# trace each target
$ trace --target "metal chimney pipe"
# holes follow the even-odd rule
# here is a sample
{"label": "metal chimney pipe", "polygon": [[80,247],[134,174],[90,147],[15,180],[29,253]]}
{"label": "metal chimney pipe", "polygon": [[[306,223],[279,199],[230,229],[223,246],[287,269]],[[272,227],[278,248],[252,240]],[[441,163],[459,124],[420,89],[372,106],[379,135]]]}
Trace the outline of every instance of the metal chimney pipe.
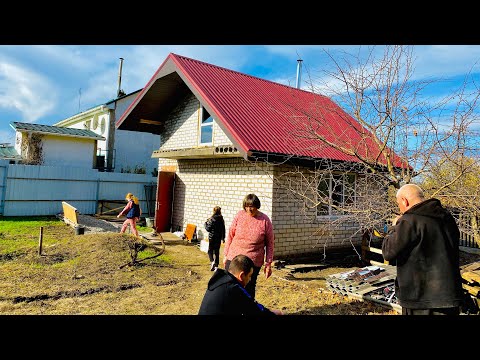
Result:
{"label": "metal chimney pipe", "polygon": [[296,84],[296,88],[300,88],[301,79],[301,75],[302,61],[304,60],[298,59],[297,62],[297,71]]}
{"label": "metal chimney pipe", "polygon": [[119,68],[118,79],[118,84],[117,97],[120,97],[121,93],[121,80],[122,72],[123,58],[119,58],[120,60]]}

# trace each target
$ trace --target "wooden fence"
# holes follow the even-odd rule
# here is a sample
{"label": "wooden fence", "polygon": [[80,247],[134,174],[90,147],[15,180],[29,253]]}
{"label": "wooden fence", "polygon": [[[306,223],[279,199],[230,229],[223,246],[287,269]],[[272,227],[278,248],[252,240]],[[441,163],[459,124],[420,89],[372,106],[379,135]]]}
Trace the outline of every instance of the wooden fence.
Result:
{"label": "wooden fence", "polygon": [[464,232],[460,231],[460,241],[459,245],[462,246],[472,248],[480,249],[480,248],[479,244],[475,242],[474,237],[472,234],[468,234]]}

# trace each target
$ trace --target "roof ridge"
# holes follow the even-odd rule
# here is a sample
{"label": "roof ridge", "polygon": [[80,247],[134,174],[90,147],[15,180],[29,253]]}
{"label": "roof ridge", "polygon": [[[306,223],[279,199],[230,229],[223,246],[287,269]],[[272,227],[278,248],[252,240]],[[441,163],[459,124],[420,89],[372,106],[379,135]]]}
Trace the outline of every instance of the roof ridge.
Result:
{"label": "roof ridge", "polygon": [[10,126],[17,131],[22,131],[42,132],[51,134],[56,135],[70,135],[94,138],[92,137],[101,138],[105,138],[101,135],[100,135],[89,129],[83,129],[63,127],[52,125],[40,124],[14,121],[10,122]]}
{"label": "roof ridge", "polygon": [[274,84],[274,85],[281,86],[295,90],[304,92],[325,98],[332,99],[325,95],[316,93],[314,92],[305,90],[291,86],[283,84],[270,80],[262,78],[230,69],[203,61],[196,59],[190,58],[186,56],[180,55],[172,52],[170,55],[175,58],[182,58],[191,61],[203,64],[223,70],[241,75],[258,80]]}

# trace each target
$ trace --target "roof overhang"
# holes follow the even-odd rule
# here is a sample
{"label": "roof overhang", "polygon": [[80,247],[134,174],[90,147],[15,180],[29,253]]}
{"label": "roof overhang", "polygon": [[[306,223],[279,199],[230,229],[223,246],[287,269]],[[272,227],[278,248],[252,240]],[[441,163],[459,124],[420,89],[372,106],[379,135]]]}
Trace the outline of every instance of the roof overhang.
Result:
{"label": "roof overhang", "polygon": [[63,120],[53,124],[53,126],[63,127],[67,127],[73,124],[75,124],[81,120],[85,118],[91,117],[98,114],[105,113],[108,111],[108,107],[104,105],[100,105],[85,111]]}
{"label": "roof overhang", "polygon": [[147,84],[137,95],[130,105],[115,124],[116,128],[120,130],[126,130],[142,132],[146,132],[159,135],[163,131],[165,122],[172,109],[190,92],[188,87],[175,70],[176,66],[168,57]]}
{"label": "roof overhang", "polygon": [[156,158],[183,159],[194,159],[217,158],[234,158],[243,157],[242,155],[238,150],[238,149],[232,146],[209,146],[211,147],[191,148],[180,149],[162,150],[157,150],[152,153],[152,158]]}
{"label": "roof overhang", "polygon": [[98,135],[99,136],[94,136],[78,135],[72,134],[54,133],[46,131],[31,130],[23,129],[16,129],[16,131],[23,133],[39,134],[53,136],[60,137],[64,137],[77,138],[91,140],[106,140],[106,138],[102,136]]}

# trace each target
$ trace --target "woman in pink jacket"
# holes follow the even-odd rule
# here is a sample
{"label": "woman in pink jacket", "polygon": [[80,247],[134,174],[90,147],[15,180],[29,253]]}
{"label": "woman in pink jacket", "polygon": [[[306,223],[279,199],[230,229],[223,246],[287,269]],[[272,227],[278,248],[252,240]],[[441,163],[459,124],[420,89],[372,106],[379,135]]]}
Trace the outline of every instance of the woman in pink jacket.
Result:
{"label": "woman in pink jacket", "polygon": [[239,211],[234,218],[230,227],[224,248],[224,253],[223,264],[227,272],[231,261],[236,255],[242,254],[247,256],[254,262],[254,271],[251,279],[245,288],[250,295],[255,299],[255,289],[257,278],[262,266],[264,265],[264,273],[267,279],[271,276],[272,272],[271,266],[274,254],[274,238],[273,227],[271,221],[267,215],[259,211],[261,204],[259,198],[254,194],[247,194],[243,201],[243,210]]}

